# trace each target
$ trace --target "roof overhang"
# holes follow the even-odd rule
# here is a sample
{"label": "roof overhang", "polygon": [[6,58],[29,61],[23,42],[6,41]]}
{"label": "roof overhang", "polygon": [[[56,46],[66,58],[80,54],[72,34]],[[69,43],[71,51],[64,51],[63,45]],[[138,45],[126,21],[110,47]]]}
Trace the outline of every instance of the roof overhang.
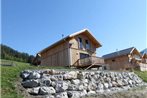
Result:
{"label": "roof overhang", "polygon": [[96,48],[103,46],[100,44],[101,43],[96,40],[96,39],[91,33],[88,29],[83,29],[83,30],[76,32],[70,35],[65,37],[53,44],[45,48],[39,52],[37,53],[40,54],[56,46],[61,43],[66,41],[78,35],[83,34],[87,35],[87,36],[94,44]]}

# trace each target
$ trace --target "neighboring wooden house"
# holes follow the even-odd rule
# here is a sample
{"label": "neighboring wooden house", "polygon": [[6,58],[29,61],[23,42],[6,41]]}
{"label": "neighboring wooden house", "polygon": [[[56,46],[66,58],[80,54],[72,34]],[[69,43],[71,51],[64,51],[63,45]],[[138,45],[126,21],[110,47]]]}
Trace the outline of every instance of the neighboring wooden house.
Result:
{"label": "neighboring wooden house", "polygon": [[140,65],[140,70],[143,71],[147,71],[147,48],[145,49],[141,52],[140,52],[142,55],[142,62],[138,65]]}
{"label": "neighboring wooden house", "polygon": [[85,29],[78,32],[72,34],[62,39],[55,43],[44,49],[38,53],[41,57],[41,65],[56,66],[79,66],[83,67],[84,66],[88,66],[94,64],[100,65],[104,63],[104,59],[96,57],[96,48],[102,47],[101,46],[101,45],[92,35],[89,30]]}
{"label": "neighboring wooden house", "polygon": [[146,63],[147,65],[147,48],[143,50],[139,53],[142,54],[142,63]]}
{"label": "neighboring wooden house", "polygon": [[147,65],[147,54],[145,52],[142,56],[142,63],[146,63]]}
{"label": "neighboring wooden house", "polygon": [[108,64],[110,69],[113,70],[122,70],[126,69],[135,68],[139,67],[139,65],[142,61],[142,58],[140,53],[136,48],[132,47],[127,49],[122,50],[112,53],[105,55],[102,57],[105,59],[105,63]]}

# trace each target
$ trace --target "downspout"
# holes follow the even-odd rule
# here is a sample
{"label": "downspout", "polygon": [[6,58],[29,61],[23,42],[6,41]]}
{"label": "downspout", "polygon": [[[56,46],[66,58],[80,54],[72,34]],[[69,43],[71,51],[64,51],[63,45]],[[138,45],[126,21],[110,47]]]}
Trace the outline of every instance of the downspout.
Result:
{"label": "downspout", "polygon": [[71,49],[72,43],[69,43],[68,52],[69,63],[69,67],[73,66],[72,65],[72,60]]}

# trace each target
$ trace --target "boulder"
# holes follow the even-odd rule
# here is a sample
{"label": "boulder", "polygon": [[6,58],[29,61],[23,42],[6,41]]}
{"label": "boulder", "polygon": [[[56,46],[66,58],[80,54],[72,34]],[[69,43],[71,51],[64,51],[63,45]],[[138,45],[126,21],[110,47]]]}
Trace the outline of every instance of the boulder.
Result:
{"label": "boulder", "polygon": [[50,94],[48,95],[46,95],[45,98],[55,98],[55,96]]}
{"label": "boulder", "polygon": [[123,81],[122,81],[124,85],[124,86],[128,85],[128,80],[127,79],[123,79]]}
{"label": "boulder", "polygon": [[71,71],[66,73],[65,73],[63,77],[64,80],[76,79],[77,77],[77,73],[79,72],[75,71]]}
{"label": "boulder", "polygon": [[93,82],[91,81],[88,86],[88,90],[90,91],[93,90],[93,91],[97,89],[97,85]]}
{"label": "boulder", "polygon": [[77,85],[80,83],[80,80],[78,79],[73,79],[72,78],[71,83]]}
{"label": "boulder", "polygon": [[103,86],[104,84],[104,89],[108,89],[109,85],[108,83],[104,83]]}
{"label": "boulder", "polygon": [[78,86],[78,90],[81,91],[85,90],[84,89],[84,86],[82,84]]}
{"label": "boulder", "polygon": [[54,88],[52,87],[47,87],[43,86],[45,87],[40,87],[39,92],[40,95],[53,94],[57,93],[56,92]]}
{"label": "boulder", "polygon": [[84,83],[88,83],[90,81],[87,79],[82,79],[81,82]]}
{"label": "boulder", "polygon": [[67,92],[60,92],[62,93],[58,93],[56,94],[56,98],[68,98]]}
{"label": "boulder", "polygon": [[101,83],[99,83],[97,87],[98,90],[103,90],[104,89],[104,85]]}
{"label": "boulder", "polygon": [[72,91],[76,91],[83,88],[79,87],[79,85],[69,84],[68,84],[68,89],[66,89]]}
{"label": "boulder", "polygon": [[88,96],[93,95],[97,94],[96,93],[96,91],[89,91],[87,94]]}
{"label": "boulder", "polygon": [[38,95],[40,87],[36,87],[32,88],[30,90],[30,87],[27,91],[31,94],[34,95]]}
{"label": "boulder", "polygon": [[67,92],[68,98],[80,98],[80,92],[78,91],[69,91]]}
{"label": "boulder", "polygon": [[130,86],[133,86],[133,82],[134,81],[130,80],[128,82]]}
{"label": "boulder", "polygon": [[85,90],[84,90],[80,92],[80,96],[82,97],[87,95],[87,91]]}
{"label": "boulder", "polygon": [[111,88],[113,86],[111,82],[108,83],[108,88]]}
{"label": "boulder", "polygon": [[26,88],[31,88],[39,86],[39,80],[35,80],[33,79],[31,80],[27,80],[22,82],[22,86]]}
{"label": "boulder", "polygon": [[28,70],[25,70],[20,73],[20,77],[23,79],[27,79],[32,71]]}
{"label": "boulder", "polygon": [[52,81],[50,85],[55,88],[56,86],[56,82],[54,81]]}
{"label": "boulder", "polygon": [[40,85],[43,86],[50,86],[52,81],[51,82],[50,78],[42,78],[40,82]]}
{"label": "boulder", "polygon": [[117,80],[116,83],[117,81],[117,86],[120,87],[121,87],[125,84],[121,81],[123,80]]}
{"label": "boulder", "polygon": [[117,87],[118,84],[114,81],[112,81],[112,87]]}
{"label": "boulder", "polygon": [[56,87],[55,88],[57,92],[62,92],[68,89],[68,83],[64,81],[59,81],[56,83]]}
{"label": "boulder", "polygon": [[38,72],[34,71],[33,72],[32,71],[28,77],[30,79],[39,79],[41,76]]}

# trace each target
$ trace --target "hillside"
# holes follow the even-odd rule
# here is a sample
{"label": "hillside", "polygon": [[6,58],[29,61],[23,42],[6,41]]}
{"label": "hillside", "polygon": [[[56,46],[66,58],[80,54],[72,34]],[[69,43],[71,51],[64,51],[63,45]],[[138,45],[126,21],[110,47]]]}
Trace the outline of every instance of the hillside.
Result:
{"label": "hillside", "polygon": [[[1,73],[0,77],[1,81],[1,94],[0,98],[25,98],[21,95],[23,95],[22,92],[18,90],[18,86],[17,83],[20,83],[19,79],[20,72],[26,69],[48,69],[46,68],[55,69],[65,69],[64,67],[56,66],[41,66],[35,67],[37,66],[32,66],[28,63],[18,62],[10,60],[1,60],[1,63],[0,63],[1,69]],[[13,63],[15,66],[1,66],[1,64],[2,63],[6,63],[5,62],[9,63]]]}
{"label": "hillside", "polygon": [[18,51],[8,46],[2,44],[0,45],[1,49],[1,59],[12,60],[16,61],[23,62],[31,63],[34,58],[34,56],[32,55],[30,55],[27,53],[18,52]]}

